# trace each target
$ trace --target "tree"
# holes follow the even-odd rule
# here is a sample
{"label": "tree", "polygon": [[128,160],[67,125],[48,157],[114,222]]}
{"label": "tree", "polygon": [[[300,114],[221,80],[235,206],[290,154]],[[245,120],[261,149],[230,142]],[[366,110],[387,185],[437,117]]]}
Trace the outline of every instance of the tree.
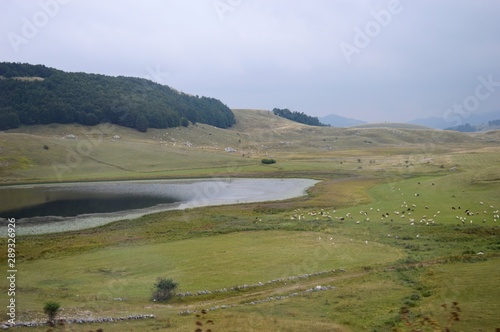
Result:
{"label": "tree", "polygon": [[305,124],[315,126],[326,126],[325,124],[321,123],[317,117],[315,117],[309,116],[302,112],[297,112],[295,111],[293,112],[288,109],[282,109],[274,108],[273,111],[274,114],[281,117],[286,118],[293,121]]}
{"label": "tree", "polygon": [[181,119],[181,125],[184,127],[188,127],[189,125],[189,120],[187,118],[183,117]]}
{"label": "tree", "polygon": [[145,115],[141,113],[137,116],[135,123],[135,127],[138,131],[142,132],[146,132],[148,128],[149,124],[149,123]]}
{"label": "tree", "polygon": [[20,121],[18,116],[12,108],[8,107],[9,108],[0,109],[0,130],[14,129],[19,127],[20,125]]}
{"label": "tree", "polygon": [[48,323],[53,326],[55,318],[56,317],[58,313],[60,308],[60,304],[56,302],[50,301],[48,302],[46,302],[43,309],[45,314],[47,314],[48,318]]}
{"label": "tree", "polygon": [[[0,83],[0,108],[10,108],[17,117],[22,125],[61,123],[79,123],[85,125],[94,125],[100,122],[108,122],[144,131],[150,128],[166,128],[200,122],[223,128],[231,127],[235,122],[234,113],[218,99],[192,96],[178,91],[167,86],[143,79],[122,76],[114,77],[96,74],[76,73],[68,73],[48,67],[17,63],[0,62]],[[14,77],[31,77],[26,80],[15,79]],[[144,115],[138,118],[138,114]]]}
{"label": "tree", "polygon": [[466,125],[460,125],[453,127],[445,128],[445,130],[452,130],[462,132],[473,132],[477,131],[475,126],[472,126],[468,123],[464,124]]}
{"label": "tree", "polygon": [[175,294],[175,291],[178,285],[179,284],[175,282],[171,279],[161,278],[160,276],[154,286],[152,297],[152,300],[162,302],[170,300]]}

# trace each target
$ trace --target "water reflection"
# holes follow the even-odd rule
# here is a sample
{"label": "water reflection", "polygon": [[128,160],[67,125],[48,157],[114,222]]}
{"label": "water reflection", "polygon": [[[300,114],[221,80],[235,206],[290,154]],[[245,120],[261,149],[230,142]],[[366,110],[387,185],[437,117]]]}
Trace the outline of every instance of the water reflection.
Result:
{"label": "water reflection", "polygon": [[92,213],[108,213],[126,210],[140,209],[166,203],[174,203],[175,199],[169,200],[165,198],[110,195],[109,197],[95,198],[85,198],[65,199],[47,202],[39,205],[23,208],[6,211],[0,213],[0,217],[6,218],[8,217],[17,219],[48,216],[54,216],[69,217]]}
{"label": "water reflection", "polygon": [[105,183],[56,185],[4,188],[0,190],[0,198],[3,204],[0,208],[0,217],[17,219],[50,216],[69,217],[87,214],[109,213],[127,210],[133,210],[182,201],[182,196],[176,197],[166,188],[154,183],[136,183],[132,182],[122,183]]}
{"label": "water reflection", "polygon": [[[32,234],[75,230],[103,225],[117,220],[132,219],[151,213],[175,209],[183,209],[203,206],[281,200],[303,195],[306,189],[319,181],[307,179],[240,179],[180,180],[129,181],[113,182],[81,183],[42,185],[0,187],[0,223],[7,222],[7,218],[16,218],[19,227],[18,234]],[[3,227],[0,231],[0,236],[4,236]]]}

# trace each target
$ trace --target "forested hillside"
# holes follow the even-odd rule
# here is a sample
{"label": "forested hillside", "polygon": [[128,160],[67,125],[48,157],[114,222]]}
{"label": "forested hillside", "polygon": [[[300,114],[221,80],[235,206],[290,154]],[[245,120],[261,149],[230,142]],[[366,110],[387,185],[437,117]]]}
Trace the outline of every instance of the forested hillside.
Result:
{"label": "forested hillside", "polygon": [[491,120],[487,122],[489,123],[475,124],[470,125],[472,124],[467,123],[464,125],[460,125],[452,127],[445,128],[445,130],[450,130],[462,132],[476,132],[481,131],[496,130],[500,129],[500,119],[496,119],[498,120]]}
{"label": "forested hillside", "polygon": [[305,114],[306,113],[294,111],[293,112],[286,108],[284,109],[274,108],[273,111],[274,114],[281,117],[297,122],[309,125],[316,126],[326,126],[325,124],[321,123],[317,117],[313,117]]}
{"label": "forested hillside", "polygon": [[78,123],[84,125],[94,125],[104,121],[144,131],[150,128],[167,128],[199,122],[227,129],[235,123],[234,113],[219,100],[213,98],[192,96],[145,79],[119,76],[115,77],[97,74],[77,73],[69,73],[39,65],[12,63],[0,63],[0,130],[15,128],[21,125],[60,123]]}

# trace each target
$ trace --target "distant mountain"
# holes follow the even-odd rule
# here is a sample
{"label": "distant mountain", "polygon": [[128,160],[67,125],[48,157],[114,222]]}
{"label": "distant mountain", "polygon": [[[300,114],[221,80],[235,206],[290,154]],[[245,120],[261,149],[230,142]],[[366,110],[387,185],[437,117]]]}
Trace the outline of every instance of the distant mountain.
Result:
{"label": "distant mountain", "polygon": [[430,117],[428,118],[420,118],[407,122],[410,124],[420,125],[432,128],[439,129],[443,129],[450,126],[451,125],[456,122],[448,122],[443,119],[444,118],[434,117]]}
{"label": "distant mountain", "polygon": [[446,130],[450,130],[462,132],[476,132],[480,131],[499,130],[500,128],[500,119],[496,119],[498,120],[491,120],[486,123],[482,123],[477,125],[469,125],[471,124],[467,123],[464,125],[455,126],[447,128],[444,129]]}
{"label": "distant mountain", "polygon": [[320,122],[335,127],[346,127],[363,124],[367,122],[341,116],[334,114],[330,114],[319,118]]}
{"label": "distant mountain", "polygon": [[40,65],[0,62],[0,130],[15,128],[24,125],[59,123],[75,123],[92,126],[102,122],[106,122],[136,129],[143,132],[150,128],[165,128],[183,126],[198,122],[221,128],[231,127],[235,122],[234,113],[218,99],[188,95],[165,85],[161,85],[146,79],[120,76],[116,77],[96,74],[66,72]]}
{"label": "distant mountain", "polygon": [[444,117],[433,117],[417,119],[407,122],[411,124],[416,124],[439,129],[443,129],[453,127],[455,127],[467,124],[472,125],[477,125],[486,124],[490,121],[500,119],[500,110],[479,114],[473,113],[468,116],[452,115],[446,118]]}

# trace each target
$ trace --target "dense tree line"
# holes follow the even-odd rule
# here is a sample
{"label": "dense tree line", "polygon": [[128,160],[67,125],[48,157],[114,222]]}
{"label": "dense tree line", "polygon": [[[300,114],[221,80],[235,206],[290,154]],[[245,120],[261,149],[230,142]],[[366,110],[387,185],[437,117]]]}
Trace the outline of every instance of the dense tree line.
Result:
{"label": "dense tree line", "polygon": [[222,128],[228,128],[235,123],[234,113],[220,101],[213,98],[193,96],[180,92],[167,86],[161,85],[145,79],[121,76],[117,77],[96,74],[76,73],[69,73],[39,65],[34,65],[15,63],[0,63],[0,130],[14,128],[23,125],[58,123],[77,123],[90,126],[103,122],[108,122],[145,131],[149,128],[166,128],[200,122]]}
{"label": "dense tree line", "polygon": [[460,125],[452,127],[446,128],[444,129],[446,130],[450,130],[462,132],[475,132],[476,130],[476,128],[468,123],[464,124],[466,125]]}
{"label": "dense tree line", "polygon": [[313,117],[305,114],[305,113],[294,111],[293,112],[288,109],[284,109],[274,108],[273,111],[274,114],[281,117],[286,118],[293,121],[305,124],[315,126],[326,126],[325,124],[321,123],[317,117]]}
{"label": "dense tree line", "polygon": [[446,128],[444,129],[447,130],[452,130],[462,132],[474,132],[487,130],[492,129],[498,126],[500,126],[500,119],[498,120],[492,120],[488,121],[488,125],[483,124],[479,125],[472,125],[468,123],[464,125],[460,125],[452,127]]}

